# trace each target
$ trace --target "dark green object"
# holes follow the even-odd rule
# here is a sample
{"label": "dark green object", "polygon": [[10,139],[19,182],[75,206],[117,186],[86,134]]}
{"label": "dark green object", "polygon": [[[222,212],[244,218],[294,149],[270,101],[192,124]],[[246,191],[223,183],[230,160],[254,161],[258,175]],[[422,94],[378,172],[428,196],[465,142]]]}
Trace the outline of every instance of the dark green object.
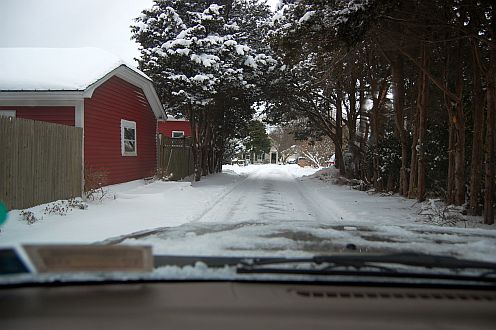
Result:
{"label": "dark green object", "polygon": [[14,248],[4,248],[0,250],[0,275],[16,274],[21,273],[28,273],[29,271],[24,263],[17,253]]}
{"label": "dark green object", "polygon": [[265,125],[261,121],[253,120],[248,123],[248,132],[249,140],[245,143],[246,149],[255,154],[255,155],[259,155],[263,153],[268,153],[271,147],[271,143],[267,133]]}
{"label": "dark green object", "polygon": [[8,212],[7,208],[0,200],[0,225],[1,225],[7,220],[7,216]]}

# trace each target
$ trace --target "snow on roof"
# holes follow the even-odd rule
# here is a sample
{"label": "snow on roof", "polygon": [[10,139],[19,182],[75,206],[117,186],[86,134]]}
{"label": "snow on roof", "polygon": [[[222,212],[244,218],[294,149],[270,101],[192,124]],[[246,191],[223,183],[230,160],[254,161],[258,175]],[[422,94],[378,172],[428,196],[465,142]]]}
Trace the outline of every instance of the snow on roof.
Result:
{"label": "snow on roof", "polygon": [[35,90],[83,90],[123,64],[150,81],[150,78],[134,67],[109,52],[96,48],[86,47],[84,48],[0,48],[0,90],[8,91]]}
{"label": "snow on roof", "polygon": [[176,116],[171,115],[167,115],[167,117],[166,121],[188,121],[187,119],[183,117],[179,118],[174,117]]}

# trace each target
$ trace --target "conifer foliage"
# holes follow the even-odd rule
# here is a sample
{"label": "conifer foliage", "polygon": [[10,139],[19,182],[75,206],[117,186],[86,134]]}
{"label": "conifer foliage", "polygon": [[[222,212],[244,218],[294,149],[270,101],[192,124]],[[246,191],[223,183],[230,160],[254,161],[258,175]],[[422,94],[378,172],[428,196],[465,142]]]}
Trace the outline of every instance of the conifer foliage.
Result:
{"label": "conifer foliage", "polygon": [[195,178],[220,170],[225,148],[230,140],[246,138],[239,132],[246,132],[255,108],[264,109],[265,121],[296,128],[293,135],[300,139],[320,140],[323,136],[333,142],[336,155],[336,165],[342,174],[361,181],[379,191],[393,191],[421,202],[430,197],[443,198],[447,203],[462,206],[472,215],[484,215],[485,224],[494,224],[496,169],[496,6],[489,0],[435,0],[431,1],[395,0],[283,0],[275,14],[257,0],[155,0],[153,7],[143,11],[132,28],[134,38],[141,46],[140,68],[154,80],[168,113],[187,116],[193,126]]}
{"label": "conifer foliage", "polygon": [[268,48],[263,46],[262,39],[268,26],[270,14],[269,9],[255,1],[232,0],[228,1],[208,1],[156,0],[152,8],[144,10],[132,27],[133,37],[141,46],[140,68],[153,79],[167,112],[174,115],[184,115],[190,120],[193,138],[193,155],[195,170],[195,179],[199,181],[201,176],[221,170],[224,148],[228,140],[236,136],[237,131],[241,130],[251,118],[254,111],[252,106],[260,97],[260,87],[264,77],[276,69],[277,63],[268,53]]}
{"label": "conifer foliage", "polygon": [[[298,88],[300,100],[294,97],[287,108],[278,103],[271,107],[269,116],[277,120],[292,120],[296,117],[307,118],[309,132],[315,134],[315,128],[331,138],[335,144],[337,165],[346,175],[366,182],[378,190],[396,191],[404,196],[422,201],[429,197],[442,197],[447,203],[465,207],[467,212],[476,215],[483,214],[486,225],[494,223],[495,192],[496,44],[496,7],[493,0],[440,0],[424,1],[404,0],[286,0],[273,17],[273,26],[270,32],[271,46],[289,67],[287,71],[311,78],[300,79]],[[301,94],[305,91],[306,105],[301,107]],[[305,63],[311,63],[312,69],[305,68]]]}

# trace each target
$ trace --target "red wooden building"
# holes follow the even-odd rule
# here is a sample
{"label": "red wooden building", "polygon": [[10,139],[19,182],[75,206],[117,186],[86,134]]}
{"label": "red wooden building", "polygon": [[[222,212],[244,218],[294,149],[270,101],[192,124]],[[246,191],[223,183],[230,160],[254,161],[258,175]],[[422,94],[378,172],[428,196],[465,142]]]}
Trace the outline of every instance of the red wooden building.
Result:
{"label": "red wooden building", "polygon": [[83,156],[85,168],[95,171],[106,171],[108,185],[148,177],[154,173],[157,165],[157,120],[165,118],[164,111],[150,79],[143,73],[103,50],[92,48],[56,49],[0,48],[0,62],[2,66],[0,77],[0,115],[37,120],[79,127],[83,127]]}
{"label": "red wooden building", "polygon": [[168,116],[166,120],[158,120],[158,132],[162,134],[167,137],[174,138],[191,137],[191,130],[190,123],[187,119],[181,118],[177,119],[172,116]]}

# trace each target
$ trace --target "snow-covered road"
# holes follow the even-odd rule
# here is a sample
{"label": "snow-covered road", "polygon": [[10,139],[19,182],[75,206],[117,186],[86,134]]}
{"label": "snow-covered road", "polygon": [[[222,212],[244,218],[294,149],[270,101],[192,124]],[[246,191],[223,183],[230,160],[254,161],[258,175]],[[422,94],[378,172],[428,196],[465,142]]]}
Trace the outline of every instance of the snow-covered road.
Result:
{"label": "snow-covered road", "polygon": [[66,215],[47,214],[44,210],[51,205],[42,205],[29,209],[41,219],[31,226],[22,220],[18,210],[9,212],[9,219],[0,234],[0,245],[16,245],[26,243],[74,243],[141,244],[152,245],[155,254],[187,255],[274,256],[304,256],[342,252],[419,252],[441,254],[496,261],[496,255],[488,252],[496,250],[496,231],[494,226],[483,228],[459,228],[428,225],[419,216],[419,205],[413,201],[396,196],[371,195],[329,182],[313,168],[302,168],[296,165],[251,165],[246,167],[225,166],[223,173],[203,178],[201,182],[156,182],[149,184],[138,182],[109,187],[108,197],[101,202],[90,202],[87,210],[73,210]]}
{"label": "snow-covered road", "polygon": [[228,167],[225,172],[235,171],[246,177],[234,184],[190,222],[180,226],[163,228],[108,240],[109,243],[152,244],[157,254],[196,255],[273,256],[303,256],[341,252],[413,252],[436,253],[488,260],[496,260],[494,256],[488,255],[487,251],[496,248],[496,231],[486,228],[448,228],[423,224],[418,215],[419,209],[415,202],[395,196],[373,196],[342,186],[338,186],[320,180],[321,176],[308,176],[313,170],[290,166],[264,165],[244,168]]}
{"label": "snow-covered road", "polygon": [[315,192],[306,189],[307,183],[298,183],[293,168],[286,166],[256,166],[252,171],[248,173],[247,177],[230,190],[221,200],[203,214],[197,221],[202,222],[222,222],[226,223],[258,220],[263,221],[320,220],[336,219],[334,215],[313,202],[312,196]]}

